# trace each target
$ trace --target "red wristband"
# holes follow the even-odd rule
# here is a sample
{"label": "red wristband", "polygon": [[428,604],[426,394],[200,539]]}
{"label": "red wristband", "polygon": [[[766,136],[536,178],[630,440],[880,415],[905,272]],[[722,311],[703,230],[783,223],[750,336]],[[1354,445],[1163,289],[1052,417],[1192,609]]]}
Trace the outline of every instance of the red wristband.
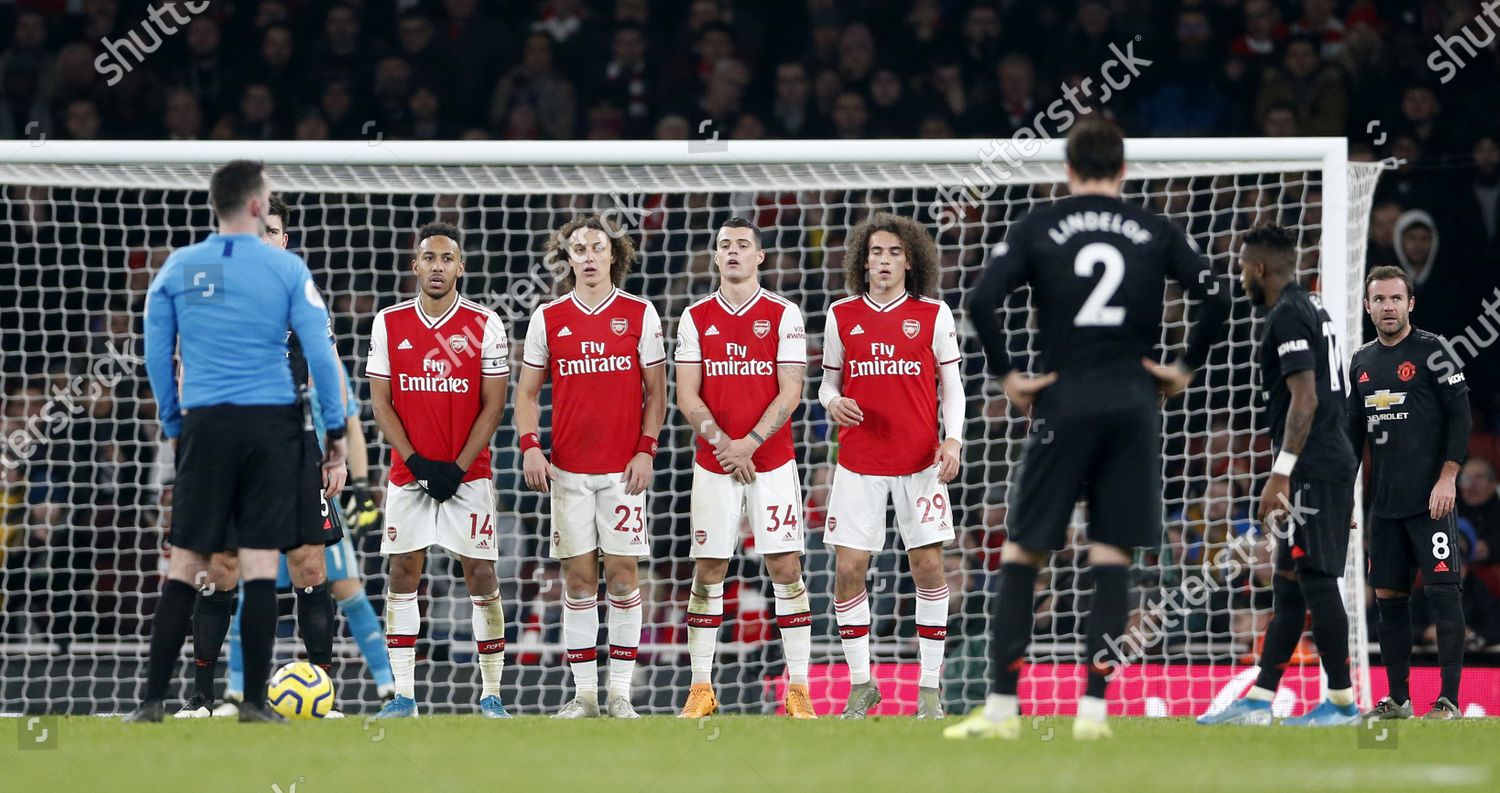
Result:
{"label": "red wristband", "polygon": [[520,441],[520,448],[523,454],[531,448],[541,448],[540,438],[537,433],[528,433],[521,436]]}
{"label": "red wristband", "polygon": [[654,437],[644,434],[640,437],[636,449],[636,453],[645,453],[654,458],[658,449],[658,440]]}

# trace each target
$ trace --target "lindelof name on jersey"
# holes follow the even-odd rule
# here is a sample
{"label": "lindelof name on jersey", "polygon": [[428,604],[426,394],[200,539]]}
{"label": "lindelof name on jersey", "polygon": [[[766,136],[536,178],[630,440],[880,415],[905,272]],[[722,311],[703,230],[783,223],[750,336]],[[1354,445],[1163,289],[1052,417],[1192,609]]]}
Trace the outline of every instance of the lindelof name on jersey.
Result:
{"label": "lindelof name on jersey", "polygon": [[870,342],[870,360],[849,359],[847,365],[850,379],[863,376],[891,375],[918,376],[922,374],[922,365],[920,361],[895,358],[896,352],[896,345],[877,342]]}
{"label": "lindelof name on jersey", "polygon": [[470,392],[470,379],[449,376],[450,366],[447,360],[429,357],[423,360],[423,373],[419,375],[399,373],[399,388],[403,391],[413,392],[466,393]]}
{"label": "lindelof name on jersey", "polygon": [[1055,244],[1062,246],[1075,234],[1087,231],[1105,231],[1126,237],[1135,245],[1146,245],[1153,237],[1152,233],[1143,227],[1135,220],[1126,218],[1119,213],[1104,211],[1084,211],[1069,213],[1047,232]]}
{"label": "lindelof name on jersey", "polygon": [[1368,416],[1368,422],[1372,425],[1383,421],[1398,420],[1406,420],[1409,416],[1410,412],[1387,412],[1394,406],[1404,405],[1407,397],[1407,392],[1393,392],[1388,389],[1381,389],[1364,397],[1364,407],[1373,408],[1379,412]]}
{"label": "lindelof name on jersey", "polygon": [[762,359],[754,360],[749,359],[748,345],[732,343],[725,344],[725,353],[729,360],[703,360],[705,376],[765,376],[774,374],[774,365],[771,361]]}
{"label": "lindelof name on jersey", "polygon": [[605,342],[581,341],[579,347],[582,358],[557,358],[557,373],[558,377],[586,374],[627,371],[631,369],[633,358],[629,355],[608,355]]}

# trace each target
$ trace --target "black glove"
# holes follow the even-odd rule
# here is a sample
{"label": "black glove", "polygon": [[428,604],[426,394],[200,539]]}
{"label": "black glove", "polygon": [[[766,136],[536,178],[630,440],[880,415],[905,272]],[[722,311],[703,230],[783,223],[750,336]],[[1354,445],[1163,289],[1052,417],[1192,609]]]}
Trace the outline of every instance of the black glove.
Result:
{"label": "black glove", "polygon": [[346,509],[347,523],[356,536],[360,536],[371,527],[380,525],[382,514],[365,480],[355,480],[349,484],[350,496]]}
{"label": "black glove", "polygon": [[436,463],[438,471],[436,482],[429,490],[429,494],[440,502],[446,501],[454,495],[461,485],[466,474],[465,469],[452,462]]}
{"label": "black glove", "polygon": [[428,459],[415,452],[404,461],[419,486],[432,497],[440,503],[452,496],[456,488],[445,491],[442,483],[447,478],[443,463]]}

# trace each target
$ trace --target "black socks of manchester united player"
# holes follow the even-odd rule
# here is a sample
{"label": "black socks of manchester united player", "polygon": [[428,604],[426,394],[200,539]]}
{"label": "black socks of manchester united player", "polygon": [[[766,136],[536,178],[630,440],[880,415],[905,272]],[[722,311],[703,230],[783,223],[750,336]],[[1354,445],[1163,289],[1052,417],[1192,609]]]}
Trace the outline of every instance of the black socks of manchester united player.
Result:
{"label": "black socks of manchester united player", "polygon": [[1348,634],[1348,619],[1336,577],[1317,571],[1301,571],[1299,575],[1303,595],[1312,620],[1312,634],[1328,681],[1327,687],[1330,692],[1348,691],[1352,687],[1349,663]]}
{"label": "black socks of manchester united player", "polygon": [[246,706],[264,706],[272,656],[278,610],[276,599],[276,583],[273,578],[243,581],[241,588],[244,601],[241,616],[241,641],[244,659],[244,695]]}
{"label": "black socks of manchester united player", "polygon": [[1379,618],[1377,629],[1382,661],[1387,671],[1389,695],[1397,704],[1410,702],[1409,679],[1410,664],[1413,647],[1413,634],[1409,596],[1376,599]]}
{"label": "black socks of manchester united player", "polygon": [[164,700],[190,625],[195,591],[191,585],[174,579],[168,579],[162,588],[152,622],[152,631],[149,648],[146,685],[143,700],[148,702]]}
{"label": "black socks of manchester united player", "polygon": [[1441,695],[1457,706],[1459,700],[1459,689],[1462,671],[1466,632],[1459,585],[1453,584],[1426,584],[1424,590],[1433,613],[1437,637],[1441,682]]}
{"label": "black socks of manchester united player", "polygon": [[1302,589],[1297,581],[1277,573],[1272,577],[1273,603],[1273,616],[1265,632],[1259,664],[1259,671],[1255,686],[1270,692],[1275,692],[1289,660],[1304,631],[1307,608]]}
{"label": "black socks of manchester united player", "polygon": [[194,642],[195,682],[195,694],[212,703],[215,697],[216,668],[235,608],[236,590],[232,589],[226,591],[201,591],[194,600],[192,618]]}
{"label": "black socks of manchester united player", "polygon": [[328,581],[310,587],[294,587],[296,596],[298,624],[310,662],[331,673],[334,619],[334,603],[331,597]]}
{"label": "black socks of manchester united player", "polygon": [[1006,563],[1001,566],[998,590],[992,607],[990,656],[991,666],[991,693],[1012,697],[1016,696],[1022,661],[1031,636],[1034,612],[1034,585],[1039,573],[1038,568],[1021,563]]}
{"label": "black socks of manchester united player", "polygon": [[1089,664],[1085,696],[1103,699],[1107,692],[1108,676],[1115,665],[1110,661],[1120,662],[1126,659],[1109,659],[1111,649],[1107,639],[1114,637],[1117,641],[1124,633],[1128,618],[1128,567],[1121,565],[1105,565],[1092,568],[1095,589],[1087,615],[1087,649]]}

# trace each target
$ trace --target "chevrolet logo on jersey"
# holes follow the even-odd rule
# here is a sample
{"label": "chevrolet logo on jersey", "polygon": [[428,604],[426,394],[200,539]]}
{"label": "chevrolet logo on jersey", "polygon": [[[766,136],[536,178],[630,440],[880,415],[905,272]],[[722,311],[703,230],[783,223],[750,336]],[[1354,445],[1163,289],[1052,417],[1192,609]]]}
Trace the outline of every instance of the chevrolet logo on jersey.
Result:
{"label": "chevrolet logo on jersey", "polygon": [[1388,389],[1381,389],[1365,397],[1363,405],[1367,408],[1374,408],[1379,411],[1384,411],[1389,409],[1393,406],[1405,404],[1407,392],[1392,392]]}

